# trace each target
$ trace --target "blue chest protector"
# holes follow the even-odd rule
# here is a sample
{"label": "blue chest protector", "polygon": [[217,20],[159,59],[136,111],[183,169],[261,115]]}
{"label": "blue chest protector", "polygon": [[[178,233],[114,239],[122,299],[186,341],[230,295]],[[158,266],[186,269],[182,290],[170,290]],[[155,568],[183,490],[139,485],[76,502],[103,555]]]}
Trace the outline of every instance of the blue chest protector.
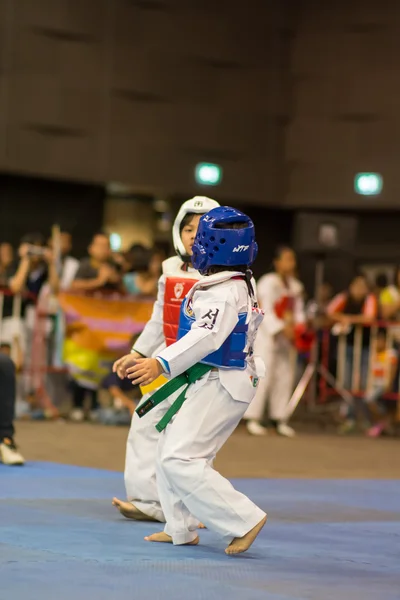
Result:
{"label": "blue chest protector", "polygon": [[[246,346],[248,326],[246,322],[248,316],[247,312],[239,314],[239,319],[234,329],[219,349],[210,354],[200,361],[201,363],[219,368],[232,369],[246,369],[246,358],[247,354],[244,350]],[[177,339],[181,339],[185,334],[189,332],[196,319],[187,306],[188,300],[186,299],[181,305],[179,325]]]}

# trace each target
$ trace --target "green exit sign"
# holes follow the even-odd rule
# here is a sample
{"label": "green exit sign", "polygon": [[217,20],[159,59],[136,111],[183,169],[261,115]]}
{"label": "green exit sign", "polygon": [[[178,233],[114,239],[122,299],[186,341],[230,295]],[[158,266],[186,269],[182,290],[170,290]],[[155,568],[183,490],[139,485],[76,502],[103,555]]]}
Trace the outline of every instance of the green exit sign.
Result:
{"label": "green exit sign", "polygon": [[381,175],[377,173],[372,173],[367,172],[363,173],[360,173],[355,176],[354,183],[354,188],[356,193],[360,195],[369,196],[375,196],[380,194],[382,190],[383,186],[383,180]]}
{"label": "green exit sign", "polygon": [[197,163],[195,170],[195,178],[197,183],[201,185],[206,185],[215,186],[220,184],[222,180],[222,169],[219,165],[211,163]]}

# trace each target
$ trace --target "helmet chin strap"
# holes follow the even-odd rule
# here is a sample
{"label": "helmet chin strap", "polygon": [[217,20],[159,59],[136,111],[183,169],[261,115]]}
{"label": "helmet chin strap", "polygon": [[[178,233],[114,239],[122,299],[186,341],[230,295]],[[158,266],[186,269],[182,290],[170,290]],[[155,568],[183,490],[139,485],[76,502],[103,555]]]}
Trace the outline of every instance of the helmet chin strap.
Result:
{"label": "helmet chin strap", "polygon": [[191,263],[192,257],[191,255],[187,254],[188,253],[183,254],[180,252],[179,252],[178,248],[175,248],[175,250],[178,255],[185,264],[187,264]]}

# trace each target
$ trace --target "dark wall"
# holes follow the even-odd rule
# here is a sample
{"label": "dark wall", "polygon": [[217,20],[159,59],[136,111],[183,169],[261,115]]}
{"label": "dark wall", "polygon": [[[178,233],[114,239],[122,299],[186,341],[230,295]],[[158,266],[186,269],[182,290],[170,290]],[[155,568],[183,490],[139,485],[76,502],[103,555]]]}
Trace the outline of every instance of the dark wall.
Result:
{"label": "dark wall", "polygon": [[256,277],[257,278],[271,270],[273,260],[274,252],[277,246],[283,244],[291,244],[292,239],[293,219],[293,212],[288,210],[272,209],[263,208],[256,206],[241,206],[240,208],[246,212],[254,220],[256,231],[256,237],[259,248],[259,252],[253,270]]}
{"label": "dark wall", "polygon": [[86,248],[93,233],[101,229],[103,221],[104,191],[100,186],[92,186],[27,178],[20,178],[9,176],[0,176],[0,241],[8,241],[17,246],[22,236],[27,233],[39,231],[45,235],[50,235],[52,225],[56,224],[72,233],[74,241],[74,254],[78,256],[86,255]]}
{"label": "dark wall", "polygon": [[[400,211],[340,212],[336,210],[337,215],[352,216],[357,217],[358,225],[354,241],[354,246],[349,252],[337,252],[333,254],[327,254],[324,259],[324,267],[325,280],[331,282],[337,291],[344,288],[356,271],[366,264],[400,264]],[[314,286],[317,257],[311,253],[298,251],[301,275],[309,293],[313,292]]]}
{"label": "dark wall", "polygon": [[[303,0],[292,4],[298,6],[296,32],[293,41],[291,59],[292,102],[291,117],[285,135],[285,154],[287,181],[286,205],[298,207],[350,207],[365,209],[397,206],[400,198],[400,180],[398,176],[398,157],[400,153],[400,80],[398,76],[400,65],[400,2],[385,0],[339,0],[332,2],[317,0]],[[353,180],[356,172],[381,172],[384,182],[383,194],[377,199],[362,199],[353,192]]]}
{"label": "dark wall", "polygon": [[[0,171],[90,182],[120,181],[132,184],[138,192],[187,198],[196,193],[216,193],[220,201],[230,203],[232,197],[255,215],[257,231],[262,231],[259,265],[269,264],[273,245],[289,239],[291,213],[256,212],[256,205],[291,208],[350,209],[362,213],[397,207],[400,190],[397,162],[400,151],[400,3],[387,0],[338,0],[334,3],[311,0],[250,0],[245,3],[226,0],[55,0],[0,0]],[[384,217],[376,212],[361,217],[354,261],[398,260],[400,253],[397,238],[400,222],[396,213]],[[353,176],[360,171],[379,171],[384,177],[384,191],[378,199],[357,197],[353,192]],[[222,164],[225,178],[216,191],[195,186],[193,173],[196,162],[205,160]],[[85,238],[93,220],[100,224],[95,188],[80,188],[86,202],[76,201],[84,217],[76,224],[79,240]],[[2,232],[16,238],[31,226],[14,224],[11,206],[19,211],[19,219],[26,219],[28,205],[19,200],[2,207]],[[48,227],[52,220],[43,199],[51,197],[43,183],[31,218],[43,216]],[[24,196],[31,197],[32,190],[25,187]],[[8,197],[18,198],[17,190]]]}
{"label": "dark wall", "polygon": [[286,33],[290,22],[286,0],[248,0],[244,3],[224,0],[0,0],[0,170],[87,181],[120,181],[134,185],[138,191],[190,195],[200,191],[194,181],[194,166],[201,161],[220,163],[224,170],[224,179],[219,191],[221,198],[235,196],[252,201],[272,204],[278,200],[283,159],[283,141],[284,123],[288,114],[287,85],[290,41]]}
{"label": "dark wall", "polygon": [[[390,0],[338,0],[334,3],[317,0],[249,0],[245,2],[217,0],[0,0],[0,166],[1,170],[86,181],[123,181],[149,193],[187,196],[202,191],[194,183],[194,167],[199,160],[221,163],[225,177],[218,193],[224,200],[234,196],[252,204],[363,209],[396,206],[400,195],[397,158],[400,152],[400,82],[400,3]],[[352,191],[355,173],[376,170],[384,176],[384,190],[379,199],[362,200]]]}

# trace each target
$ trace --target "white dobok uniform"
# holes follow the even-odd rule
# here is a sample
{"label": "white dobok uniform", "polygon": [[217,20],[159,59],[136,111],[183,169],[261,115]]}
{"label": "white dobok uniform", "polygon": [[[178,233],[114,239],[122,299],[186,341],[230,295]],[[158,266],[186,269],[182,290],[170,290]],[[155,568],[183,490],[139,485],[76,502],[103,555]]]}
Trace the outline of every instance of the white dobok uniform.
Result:
{"label": "white dobok uniform", "polygon": [[[165,532],[172,537],[174,544],[184,544],[194,540],[196,536],[196,525],[190,515],[195,514],[201,522],[227,539],[243,536],[264,518],[265,513],[248,498],[234,489],[230,482],[212,468],[212,460],[237,426],[254,396],[259,377],[265,376],[263,361],[250,353],[247,358],[245,368],[215,368],[207,373],[188,388],[186,401],[159,437],[157,460],[157,479],[160,501],[166,520]],[[160,352],[158,356],[169,365],[170,377],[174,378],[219,348],[237,326],[239,314],[247,314],[248,331],[245,335],[245,351],[253,347],[257,329],[262,317],[262,311],[253,307],[244,278],[236,279],[240,274],[233,272],[223,272],[202,279],[194,285],[188,297],[195,320],[187,334],[177,342]],[[160,418],[160,413],[165,414],[173,401],[172,396],[141,418],[145,421],[150,417],[153,422]],[[159,413],[156,420],[152,414],[155,409]]]}
{"label": "white dobok uniform", "polygon": [[[165,521],[164,515],[160,505],[156,481],[156,456],[159,434],[155,426],[160,419],[163,411],[163,407],[156,407],[145,418],[141,419],[134,413],[132,420],[127,442],[124,477],[127,499],[135,505],[140,511],[149,516],[160,521]],[[183,262],[178,256],[170,258],[163,262],[163,272],[158,283],[158,293],[150,321],[146,325],[142,333],[134,345],[133,349],[146,357],[154,356],[166,347],[164,324],[165,293],[170,280],[173,284],[171,293],[177,297],[169,300],[176,300],[178,311],[184,296],[183,290],[185,281],[191,287],[200,277],[199,273],[191,267],[186,271],[182,270]],[[149,397],[148,394],[142,398],[141,403]]]}
{"label": "white dobok uniform", "polygon": [[246,419],[261,421],[264,415],[267,401],[269,402],[269,415],[272,420],[280,421],[284,419],[285,409],[290,399],[293,389],[296,363],[294,346],[282,333],[286,323],[290,323],[294,325],[304,324],[306,319],[305,315],[302,284],[296,278],[288,278],[285,283],[277,273],[270,273],[260,278],[257,285],[257,297],[265,315],[258,334],[255,346],[255,350],[264,360],[266,371],[266,377],[260,381],[256,395],[245,415]]}

